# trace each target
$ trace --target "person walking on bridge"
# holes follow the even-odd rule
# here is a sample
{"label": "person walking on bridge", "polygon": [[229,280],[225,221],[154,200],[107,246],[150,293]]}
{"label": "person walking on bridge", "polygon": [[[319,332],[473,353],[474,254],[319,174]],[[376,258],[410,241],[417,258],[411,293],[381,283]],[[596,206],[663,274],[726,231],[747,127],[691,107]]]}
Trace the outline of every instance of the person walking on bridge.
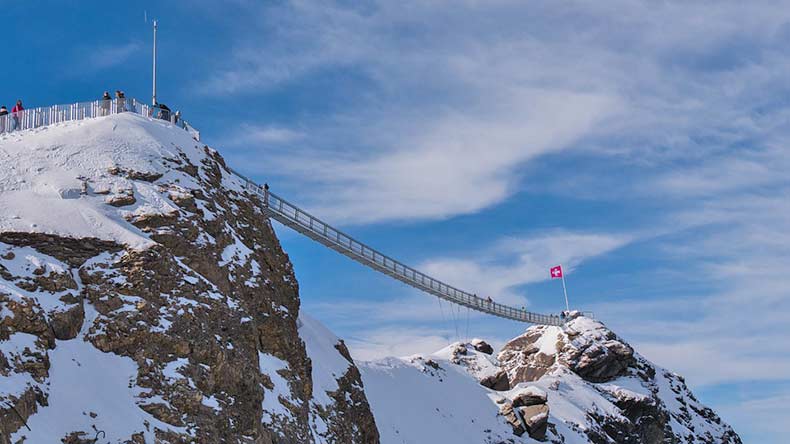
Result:
{"label": "person walking on bridge", "polygon": [[13,126],[11,130],[19,129],[20,125],[19,123],[20,115],[24,110],[21,99],[16,102],[16,103],[12,110],[12,116]]}

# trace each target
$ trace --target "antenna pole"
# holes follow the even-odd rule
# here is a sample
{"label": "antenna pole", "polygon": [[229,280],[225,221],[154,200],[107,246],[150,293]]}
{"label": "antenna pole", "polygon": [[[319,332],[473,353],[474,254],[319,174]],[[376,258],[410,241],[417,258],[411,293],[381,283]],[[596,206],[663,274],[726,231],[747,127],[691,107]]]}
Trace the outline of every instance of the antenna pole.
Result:
{"label": "antenna pole", "polygon": [[153,20],[153,77],[152,100],[152,106],[157,104],[156,92],[157,70],[156,63],[157,65],[157,42],[156,38],[157,30],[157,20]]}

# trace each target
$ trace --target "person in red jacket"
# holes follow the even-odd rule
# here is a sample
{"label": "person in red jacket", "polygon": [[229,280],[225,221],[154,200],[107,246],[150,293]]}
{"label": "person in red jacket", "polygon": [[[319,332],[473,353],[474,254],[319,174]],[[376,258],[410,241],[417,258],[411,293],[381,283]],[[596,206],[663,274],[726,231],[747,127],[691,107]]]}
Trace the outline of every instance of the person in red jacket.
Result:
{"label": "person in red jacket", "polygon": [[16,104],[12,109],[12,118],[14,125],[13,124],[13,129],[19,129],[19,123],[20,115],[24,110],[24,108],[21,100],[17,100]]}

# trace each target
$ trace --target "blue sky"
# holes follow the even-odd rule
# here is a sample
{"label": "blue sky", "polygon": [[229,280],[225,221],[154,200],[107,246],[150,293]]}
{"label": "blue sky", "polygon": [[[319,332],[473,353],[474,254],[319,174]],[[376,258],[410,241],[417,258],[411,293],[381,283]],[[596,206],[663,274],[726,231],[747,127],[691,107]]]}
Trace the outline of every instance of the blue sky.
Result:
{"label": "blue sky", "polygon": [[[0,72],[0,103],[10,106],[19,97],[29,106],[88,100],[119,88],[140,99],[150,98],[150,24],[143,23],[144,11],[161,19],[159,100],[181,111],[234,166],[382,250],[464,288],[537,311],[558,312],[563,306],[560,283],[548,281],[548,267],[560,262],[569,266],[568,283],[572,305],[591,311],[656,363],[685,375],[694,389],[750,442],[779,442],[780,427],[790,419],[790,297],[790,187],[787,149],[790,89],[790,7],[786,2],[662,2],[440,1],[114,2],[46,2],[34,0],[4,4],[5,66]],[[467,334],[466,315],[280,228],[281,241],[295,263],[305,309],[346,339],[358,358],[431,351]],[[470,314],[468,334],[501,343],[524,329],[520,324]]]}

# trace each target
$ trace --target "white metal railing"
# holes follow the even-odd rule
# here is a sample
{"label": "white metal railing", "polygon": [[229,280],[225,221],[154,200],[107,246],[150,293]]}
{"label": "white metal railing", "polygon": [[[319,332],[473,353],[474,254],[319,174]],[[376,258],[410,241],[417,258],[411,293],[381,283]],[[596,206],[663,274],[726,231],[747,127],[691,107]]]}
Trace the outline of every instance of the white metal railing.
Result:
{"label": "white metal railing", "polygon": [[231,169],[233,173],[243,180],[247,189],[261,197],[267,214],[289,227],[359,262],[374,269],[435,296],[472,309],[505,318],[529,323],[560,326],[564,324],[559,316],[535,313],[491,301],[442,282],[382,253],[342,232],[308,213],[268,190],[267,186],[261,186],[235,171]]}
{"label": "white metal railing", "polygon": [[176,118],[175,114],[167,110],[141,102],[133,98],[116,98],[111,100],[100,100],[33,108],[7,114],[0,117],[0,134],[37,128],[59,123],[106,116],[124,112],[129,112],[145,116],[169,121],[188,131],[196,140],[200,140],[200,133],[185,121]]}

